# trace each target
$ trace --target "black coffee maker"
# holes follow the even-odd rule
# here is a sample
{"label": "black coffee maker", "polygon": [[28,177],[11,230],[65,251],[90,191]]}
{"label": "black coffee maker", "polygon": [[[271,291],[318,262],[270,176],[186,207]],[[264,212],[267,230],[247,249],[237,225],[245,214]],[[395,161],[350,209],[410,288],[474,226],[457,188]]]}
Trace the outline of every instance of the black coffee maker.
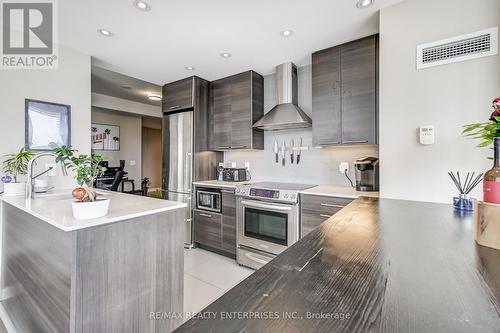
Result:
{"label": "black coffee maker", "polygon": [[370,192],[379,192],[379,159],[375,157],[366,157],[355,160],[356,189],[357,191]]}

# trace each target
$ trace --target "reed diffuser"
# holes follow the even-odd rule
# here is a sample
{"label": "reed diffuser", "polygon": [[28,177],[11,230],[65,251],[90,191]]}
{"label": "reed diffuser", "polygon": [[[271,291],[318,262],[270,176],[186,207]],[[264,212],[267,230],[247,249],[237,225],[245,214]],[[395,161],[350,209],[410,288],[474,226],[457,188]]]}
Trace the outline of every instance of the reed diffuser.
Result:
{"label": "reed diffuser", "polygon": [[464,181],[463,182],[461,178],[458,170],[455,175],[452,171],[448,172],[448,173],[454,184],[459,192],[459,196],[453,198],[453,205],[455,209],[463,211],[474,211],[474,199],[470,198],[469,193],[481,182],[483,174],[480,174],[475,177],[475,172],[468,172]]}

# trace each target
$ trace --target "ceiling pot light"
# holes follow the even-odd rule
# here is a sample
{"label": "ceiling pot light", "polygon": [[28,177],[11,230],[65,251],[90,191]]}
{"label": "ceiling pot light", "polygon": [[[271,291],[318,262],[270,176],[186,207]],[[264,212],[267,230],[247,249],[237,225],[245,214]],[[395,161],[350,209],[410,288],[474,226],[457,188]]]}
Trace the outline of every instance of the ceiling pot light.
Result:
{"label": "ceiling pot light", "polygon": [[230,58],[231,56],[231,54],[227,52],[224,52],[220,54],[221,57],[226,58]]}
{"label": "ceiling pot light", "polygon": [[358,0],[357,5],[355,5],[359,8],[364,8],[369,6],[373,4],[374,2],[374,0]]}
{"label": "ceiling pot light", "polygon": [[98,29],[98,33],[99,33],[104,36],[107,37],[108,37],[115,36],[113,35],[115,34],[110,31],[106,29]]}
{"label": "ceiling pot light", "polygon": [[144,11],[148,11],[152,8],[151,7],[147,2],[139,0],[135,0],[133,4],[135,5],[133,6],[140,10]]}
{"label": "ceiling pot light", "polygon": [[154,93],[148,93],[147,95],[148,99],[155,101],[160,101],[162,100],[162,96],[158,94]]}
{"label": "ceiling pot light", "polygon": [[187,70],[191,70],[189,71],[194,70],[195,70],[195,67],[190,66],[186,66],[185,69]]}
{"label": "ceiling pot light", "polygon": [[293,33],[293,31],[289,29],[287,29],[280,32],[281,36],[286,37],[290,37]]}

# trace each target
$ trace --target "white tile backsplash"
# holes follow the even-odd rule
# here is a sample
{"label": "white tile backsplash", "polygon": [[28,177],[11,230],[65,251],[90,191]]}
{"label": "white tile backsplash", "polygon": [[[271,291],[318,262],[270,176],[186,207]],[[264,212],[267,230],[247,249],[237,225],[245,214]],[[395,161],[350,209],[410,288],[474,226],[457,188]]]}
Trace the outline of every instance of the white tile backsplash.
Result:
{"label": "white tile backsplash", "polygon": [[[245,162],[250,162],[252,178],[254,180],[267,180],[341,186],[349,186],[349,183],[345,176],[339,172],[338,167],[341,162],[350,162],[349,175],[354,182],[354,167],[353,162],[360,157],[373,156],[378,157],[378,146],[361,146],[318,148],[311,147],[312,141],[312,132],[309,128],[308,130],[294,130],[265,133],[265,149],[262,151],[237,151],[225,152],[224,159],[226,163],[236,162],[237,167],[244,167]],[[281,164],[281,155],[279,163],[275,163],[275,157],[273,152],[274,140],[278,140],[279,148],[284,140],[288,146],[291,139],[298,140],[301,136],[303,139],[303,146],[308,146],[310,150],[302,151],[300,163],[291,165],[290,162],[290,156],[286,154],[286,164],[284,168]]]}

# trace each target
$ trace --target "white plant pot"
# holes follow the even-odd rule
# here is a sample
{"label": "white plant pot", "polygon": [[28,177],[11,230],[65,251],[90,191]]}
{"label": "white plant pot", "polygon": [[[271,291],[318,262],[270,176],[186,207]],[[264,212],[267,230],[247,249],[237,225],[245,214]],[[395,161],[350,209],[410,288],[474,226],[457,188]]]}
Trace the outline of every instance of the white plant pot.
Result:
{"label": "white plant pot", "polygon": [[106,198],[99,198],[93,202],[75,202],[77,201],[72,202],[72,207],[73,215],[75,219],[92,219],[106,216],[108,214],[110,199]]}
{"label": "white plant pot", "polygon": [[24,182],[20,182],[18,183],[4,183],[4,195],[7,196],[11,196],[24,195],[26,190],[26,183]]}

